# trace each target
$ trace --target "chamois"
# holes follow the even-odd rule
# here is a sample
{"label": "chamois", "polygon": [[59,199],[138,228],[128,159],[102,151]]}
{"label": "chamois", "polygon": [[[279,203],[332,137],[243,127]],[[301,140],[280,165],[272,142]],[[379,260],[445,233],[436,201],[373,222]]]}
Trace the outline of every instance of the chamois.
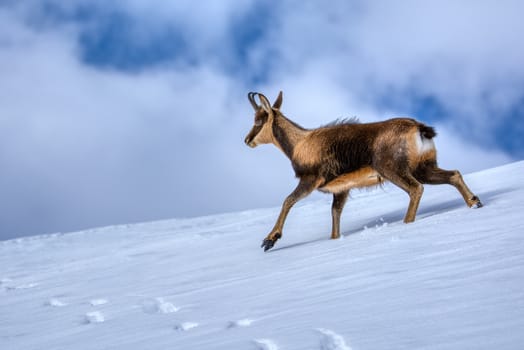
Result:
{"label": "chamois", "polygon": [[[411,118],[398,118],[372,123],[360,123],[355,120],[337,121],[316,129],[305,129],[284,116],[280,110],[282,103],[282,90],[272,106],[263,94],[252,92],[248,93],[248,98],[255,111],[254,125],[244,140],[252,149],[260,144],[272,143],[289,158],[299,182],[296,188],[284,201],[278,218],[272,230],[263,241],[261,247],[266,251],[272,248],[278,239],[282,238],[282,229],[289,211],[293,205],[316,189],[333,194],[331,239],[340,238],[340,216],[351,189],[379,185],[386,181],[390,181],[408,193],[410,200],[404,222],[409,223],[414,221],[423,191],[423,184],[450,184],[457,188],[469,207],[479,208],[483,205],[480,200],[466,185],[459,171],[443,170],[437,166],[436,151],[433,140],[436,134],[433,128]],[[260,105],[255,101],[255,96],[259,97]]]}

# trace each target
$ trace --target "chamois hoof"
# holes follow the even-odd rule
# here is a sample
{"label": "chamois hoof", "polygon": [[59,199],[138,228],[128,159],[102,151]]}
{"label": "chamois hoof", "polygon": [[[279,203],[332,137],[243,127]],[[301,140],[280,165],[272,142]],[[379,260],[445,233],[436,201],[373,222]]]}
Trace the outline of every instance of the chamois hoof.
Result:
{"label": "chamois hoof", "polygon": [[278,233],[273,236],[275,237],[274,239],[266,238],[263,240],[261,247],[264,248],[264,252],[265,252],[270,249],[274,246],[277,240],[281,238],[281,234],[279,233]]}
{"label": "chamois hoof", "polygon": [[483,206],[482,202],[480,200],[477,196],[475,196],[471,198],[471,201],[475,201],[474,202],[470,207],[474,209],[482,208]]}

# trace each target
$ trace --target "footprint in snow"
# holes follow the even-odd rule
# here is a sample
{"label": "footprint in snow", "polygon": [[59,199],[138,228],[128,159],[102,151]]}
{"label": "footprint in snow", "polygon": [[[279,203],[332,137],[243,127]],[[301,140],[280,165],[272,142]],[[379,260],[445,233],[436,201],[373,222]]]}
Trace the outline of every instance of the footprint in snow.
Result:
{"label": "footprint in snow", "polygon": [[242,327],[249,327],[254,321],[254,320],[246,318],[245,319],[241,319],[236,321],[232,321],[228,323],[227,327],[228,329]]}
{"label": "footprint in snow", "polygon": [[23,284],[15,286],[16,285],[7,285],[3,286],[5,289],[9,291],[14,290],[21,290],[30,289],[35,287],[39,285],[38,283],[26,283],[28,284]]}
{"label": "footprint in snow", "polygon": [[54,298],[50,298],[45,304],[46,306],[59,307],[67,306],[67,304],[58,299]]}
{"label": "footprint in snow", "polygon": [[142,302],[142,309],[145,313],[152,314],[159,313],[164,314],[173,313],[179,311],[180,309],[170,302],[166,301],[162,298],[157,298],[153,299],[147,299]]}
{"label": "footprint in snow", "polygon": [[277,350],[279,349],[275,342],[274,342],[270,339],[257,339],[253,340],[253,342],[257,347],[258,350]]}
{"label": "footprint in snow", "polygon": [[93,299],[89,301],[89,303],[90,305],[95,306],[103,305],[108,303],[108,300],[104,299]]}
{"label": "footprint in snow", "polygon": [[180,331],[187,331],[191,329],[195,328],[199,326],[199,324],[194,322],[184,322],[175,326],[175,330]]}
{"label": "footprint in snow", "polygon": [[101,323],[105,322],[105,318],[104,314],[98,311],[93,311],[95,312],[89,312],[85,314],[84,324],[90,324]]}
{"label": "footprint in snow", "polygon": [[346,343],[342,336],[330,330],[320,328],[316,330],[323,335],[322,336],[320,347],[321,350],[353,350]]}

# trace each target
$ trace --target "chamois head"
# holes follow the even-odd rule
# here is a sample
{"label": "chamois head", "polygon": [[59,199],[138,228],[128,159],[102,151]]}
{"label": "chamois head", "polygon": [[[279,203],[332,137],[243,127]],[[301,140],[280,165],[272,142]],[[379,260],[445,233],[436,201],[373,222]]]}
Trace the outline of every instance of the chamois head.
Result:
{"label": "chamois head", "polygon": [[[273,143],[273,139],[272,126],[275,115],[278,111],[282,103],[282,90],[279,94],[272,107],[268,99],[263,94],[252,92],[248,93],[248,98],[255,112],[254,125],[248,134],[245,139],[245,143],[249,146],[253,148],[261,144]],[[258,95],[260,101],[260,105],[257,104],[255,100],[255,95]]]}

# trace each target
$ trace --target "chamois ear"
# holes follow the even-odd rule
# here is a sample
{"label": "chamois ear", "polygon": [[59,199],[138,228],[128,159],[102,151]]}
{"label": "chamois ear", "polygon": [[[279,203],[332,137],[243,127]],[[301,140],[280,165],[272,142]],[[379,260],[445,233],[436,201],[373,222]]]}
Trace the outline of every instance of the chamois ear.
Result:
{"label": "chamois ear", "polygon": [[282,91],[280,91],[278,96],[273,104],[273,108],[276,109],[280,109],[281,105],[282,105],[282,101],[283,95]]}
{"label": "chamois ear", "polygon": [[267,112],[270,117],[273,116],[273,111],[269,101],[268,100],[263,94],[258,94],[261,103],[261,107]]}

